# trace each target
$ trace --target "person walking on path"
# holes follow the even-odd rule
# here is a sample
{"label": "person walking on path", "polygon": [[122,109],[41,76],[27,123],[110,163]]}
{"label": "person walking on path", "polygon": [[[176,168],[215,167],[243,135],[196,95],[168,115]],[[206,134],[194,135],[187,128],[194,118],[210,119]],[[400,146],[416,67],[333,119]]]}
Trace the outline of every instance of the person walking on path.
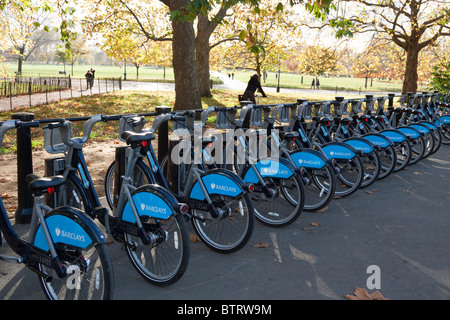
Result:
{"label": "person walking on path", "polygon": [[316,78],[316,86],[317,90],[321,89],[319,88],[320,84],[319,78]]}
{"label": "person walking on path", "polygon": [[91,88],[93,87],[94,83],[95,74],[95,70],[92,68],[91,67],[90,71],[92,75],[91,78]]}
{"label": "person walking on path", "polygon": [[315,79],[313,79],[311,85],[310,89],[313,89],[314,91],[315,87]]}
{"label": "person walking on path", "polygon": [[92,88],[92,76],[93,76],[90,70],[89,69],[85,75],[87,86],[87,90],[91,88]]}
{"label": "person walking on path", "polygon": [[256,104],[255,95],[256,90],[257,90],[261,93],[263,97],[267,97],[261,86],[258,75],[256,74],[255,74],[251,76],[244,93],[243,95],[243,99],[245,100],[249,100]]}

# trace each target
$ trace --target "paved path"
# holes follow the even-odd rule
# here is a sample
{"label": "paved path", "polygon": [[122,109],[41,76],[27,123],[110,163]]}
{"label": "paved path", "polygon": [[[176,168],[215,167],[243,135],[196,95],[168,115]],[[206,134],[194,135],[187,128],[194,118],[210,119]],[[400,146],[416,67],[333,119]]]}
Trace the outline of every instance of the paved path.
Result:
{"label": "paved path", "polygon": [[[44,104],[48,102],[54,102],[62,99],[66,99],[94,94],[103,93],[118,90],[118,82],[113,83],[110,81],[100,80],[96,80],[92,89],[87,90],[85,86],[85,80],[73,79],[73,86],[72,90],[59,91],[49,93],[35,94],[30,97],[29,95],[0,99],[0,110],[9,110],[17,107]],[[153,91],[174,91],[174,83],[153,82],[122,81],[122,90]],[[223,89],[229,89],[239,91],[239,93],[243,93],[246,87],[246,83],[235,79],[230,79],[227,75],[213,71],[211,74],[221,79],[223,84],[214,85],[214,88]],[[300,93],[306,93],[310,94],[312,90],[306,89],[299,89],[281,88],[279,92]],[[343,95],[347,97],[352,96],[359,95],[359,92],[353,91],[344,91],[336,95]],[[319,94],[332,96],[337,93],[333,90],[320,90],[316,92]],[[268,94],[276,93],[276,88],[272,87],[263,87],[265,92]],[[387,93],[381,92],[366,92],[362,94],[387,95]],[[263,103],[263,99],[259,102]]]}
{"label": "paved path", "polygon": [[[130,300],[175,300],[166,311],[175,315],[179,307],[203,304],[197,300],[225,300],[221,303],[235,303],[244,300],[253,300],[257,303],[269,304],[276,300],[345,300],[344,296],[353,294],[354,286],[367,289],[368,269],[371,265],[379,267],[380,292],[387,298],[397,300],[450,300],[450,234],[450,146],[443,146],[436,154],[382,180],[365,190],[360,190],[347,198],[333,200],[324,213],[303,213],[295,223],[283,228],[269,228],[257,223],[249,243],[241,250],[228,256],[214,253],[201,243],[192,243],[191,259],[186,273],[180,281],[169,287],[159,288],[146,283],[134,270],[126,255],[117,243],[109,245],[115,271],[115,299]],[[44,298],[35,274],[21,266],[0,262],[0,299],[21,299],[28,300]],[[13,225],[17,233],[24,234],[26,225]],[[252,246],[259,243],[269,244],[267,248],[257,248]],[[5,243],[0,249],[1,253],[9,252],[8,247]],[[298,308],[298,303],[291,303],[288,307]]]}

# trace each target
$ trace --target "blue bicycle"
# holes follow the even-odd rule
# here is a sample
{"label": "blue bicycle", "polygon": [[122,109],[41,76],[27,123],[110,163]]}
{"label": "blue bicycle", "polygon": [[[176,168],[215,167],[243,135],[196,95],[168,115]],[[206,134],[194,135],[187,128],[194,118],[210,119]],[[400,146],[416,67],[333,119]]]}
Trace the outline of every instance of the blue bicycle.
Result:
{"label": "blue bicycle", "polygon": [[[0,225],[2,233],[11,249],[18,255],[17,257],[0,255],[0,260],[24,265],[37,274],[46,298],[53,300],[99,300],[112,299],[114,288],[114,276],[113,269],[103,234],[93,220],[83,212],[75,208],[66,206],[53,209],[44,204],[44,196],[52,193],[66,182],[62,176],[42,177],[31,174],[27,176],[28,188],[34,197],[34,203],[29,235],[27,240],[20,238],[13,230],[2,202],[0,198]],[[39,122],[22,122],[15,120],[9,120],[2,123],[0,130],[0,146],[6,131],[18,127],[39,127]]]}
{"label": "blue bicycle", "polygon": [[116,205],[111,216],[108,209],[101,204],[92,181],[83,153],[83,146],[88,139],[94,125],[99,122],[119,120],[121,116],[94,115],[83,124],[83,137],[73,137],[72,122],[62,119],[56,123],[49,123],[46,129],[45,140],[46,150],[51,153],[64,153],[65,157],[54,160],[57,173],[62,175],[66,178],[66,182],[56,194],[52,200],[58,205],[70,205],[81,209],[93,218],[97,218],[105,227],[107,232],[117,241],[123,244],[125,250],[133,266],[143,278],[153,284],[160,286],[166,286],[174,283],[180,279],[186,271],[190,256],[190,242],[186,221],[187,205],[179,202],[169,191],[160,186],[136,181],[135,168],[138,161],[141,149],[145,147],[148,141],[154,138],[153,134],[134,134],[130,132],[124,132],[121,137],[131,147],[130,156],[126,164]]}
{"label": "blue bicycle", "polygon": [[[185,123],[194,119],[192,112],[170,113],[156,116],[150,130],[142,128],[146,121],[144,117],[122,117],[119,132],[140,132],[140,134],[152,134],[156,132],[162,123],[170,121],[174,123],[174,131],[180,128],[185,130],[177,136],[175,142],[178,147],[185,145],[186,147],[176,154],[176,159],[172,156],[172,152],[164,156],[160,165],[153,149],[150,138],[140,152],[133,175],[137,178],[134,182],[145,181],[151,181],[171,190],[178,200],[187,203],[189,207],[189,215],[195,232],[206,246],[219,253],[231,253],[240,250],[249,240],[253,231],[255,214],[252,202],[249,195],[254,185],[244,182],[241,178],[229,171],[213,167],[213,164],[206,165],[202,156],[208,157],[208,145],[213,141],[206,138],[199,137],[196,144]],[[115,161],[107,169],[105,180],[105,192],[110,206],[114,209],[114,190],[119,187],[116,182],[117,168]],[[198,145],[198,150],[194,150],[194,145]]]}

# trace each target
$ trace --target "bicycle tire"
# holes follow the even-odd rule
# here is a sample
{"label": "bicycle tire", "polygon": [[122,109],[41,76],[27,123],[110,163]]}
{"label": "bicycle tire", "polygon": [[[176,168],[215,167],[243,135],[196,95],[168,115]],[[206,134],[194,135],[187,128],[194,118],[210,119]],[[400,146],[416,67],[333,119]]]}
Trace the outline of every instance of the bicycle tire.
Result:
{"label": "bicycle tire", "polygon": [[317,211],[326,207],[330,203],[334,196],[336,185],[336,179],[334,170],[328,165],[320,169],[306,169],[305,177],[308,181],[305,186],[306,187],[305,194],[305,200],[304,211]]}
{"label": "bicycle tire", "polygon": [[[77,242],[73,243],[65,241],[58,242],[54,242],[54,244],[58,257],[67,270],[67,275],[63,278],[58,277],[53,268],[50,268],[41,263],[37,263],[36,268],[47,277],[38,276],[40,284],[47,299],[52,300],[109,300],[113,298],[114,288],[114,274],[113,267],[108,250],[104,241],[97,235],[102,233],[99,228],[95,231],[91,228],[98,228],[92,220],[81,210],[77,213],[76,209],[65,207],[61,207],[53,210],[44,216],[46,223],[49,223],[48,227],[56,233],[52,237],[57,237],[64,232],[73,233],[82,238],[84,243],[89,243],[85,248],[81,247]],[[41,228],[39,223],[36,229],[31,231],[33,243],[42,243],[42,231],[40,235],[37,231]],[[71,228],[72,224],[66,224],[62,219],[69,219],[75,221],[77,226],[75,230]],[[82,219],[88,219],[90,223],[83,222]],[[79,216],[73,216],[74,212]],[[80,219],[84,214],[85,218]],[[44,250],[43,246],[39,246]]]}
{"label": "bicycle tire", "polygon": [[400,143],[395,145],[396,154],[397,160],[396,165],[393,171],[397,172],[405,168],[409,163],[411,156],[411,149],[409,141],[405,140],[404,141]]}
{"label": "bicycle tire", "polygon": [[[110,208],[114,210],[114,198],[113,200],[115,185],[115,161],[113,161],[108,168],[105,175],[104,187],[105,193],[105,197],[107,201]],[[154,178],[149,172],[145,166],[145,164],[138,161],[135,166],[135,171],[133,174],[133,185],[136,187],[146,184],[154,184]]]}
{"label": "bicycle tire", "polygon": [[[153,284],[161,287],[170,285],[178,281],[184,274],[187,268],[190,257],[190,242],[189,233],[185,217],[181,214],[175,214],[166,219],[158,219],[150,217],[141,216],[141,220],[147,232],[159,236],[159,240],[152,246],[143,244],[140,237],[126,233],[122,234],[127,243],[126,248],[127,255],[136,271],[147,281]],[[133,196],[141,192],[147,192],[154,193],[154,189],[149,185],[145,185],[133,192]]]}
{"label": "bicycle tire", "polygon": [[351,159],[335,159],[337,164],[339,168],[339,172],[335,175],[337,176],[336,185],[335,196],[340,197],[345,197],[350,195],[356,192],[360,187],[363,180],[364,174],[364,167],[362,161],[359,156],[357,156]]}
{"label": "bicycle tire", "polygon": [[[319,169],[311,168],[304,168],[305,172],[303,176],[305,181],[304,187],[305,189],[305,196],[304,211],[317,211],[327,206],[331,201],[333,199],[336,186],[336,179],[334,169],[329,165],[325,165],[324,167]],[[295,150],[302,148],[301,144],[297,140],[293,141],[289,141],[283,140],[282,145],[289,152],[295,152]],[[284,152],[282,152],[282,156],[286,159],[291,158]],[[294,166],[298,164],[293,163]]]}
{"label": "bicycle tire", "polygon": [[[71,172],[67,177],[65,184],[55,191],[55,200],[54,207],[64,206],[68,206],[73,207],[85,212],[89,215],[91,215],[92,207],[91,202],[88,195],[83,186],[81,179]],[[61,194],[62,191],[65,194]]]}
{"label": "bicycle tire", "polygon": [[389,176],[394,170],[397,160],[395,147],[391,145],[389,145],[389,146],[379,151],[380,161],[381,162],[380,173],[378,177],[378,181],[379,180],[383,179]]}
{"label": "bicycle tire", "polygon": [[250,193],[250,198],[253,204],[255,212],[255,218],[264,225],[272,227],[284,227],[296,221],[303,211],[305,200],[305,188],[302,180],[298,175],[294,175],[289,178],[283,179],[272,179],[264,178],[266,184],[274,190],[274,197],[267,198],[260,192],[254,192]]}
{"label": "bicycle tire", "polygon": [[376,181],[377,181],[381,171],[381,159],[378,151],[375,150],[368,154],[364,154],[361,158],[364,168],[364,177],[362,182],[360,188],[365,188],[371,185]]}
{"label": "bicycle tire", "polygon": [[[192,209],[192,217],[191,222],[195,232],[203,243],[209,248],[216,252],[226,254],[235,252],[241,249],[249,240],[253,231],[255,216],[252,202],[245,192],[238,197],[243,199],[241,201],[234,199],[240,203],[238,212],[244,212],[239,215],[235,215],[232,208],[230,214],[225,214],[224,218],[220,219],[212,217],[210,212],[197,209]],[[184,187],[187,179],[188,168],[191,164],[182,163],[178,165],[178,169],[181,181],[179,181],[180,187]],[[234,198],[216,195],[210,196],[212,201],[219,208],[221,208],[220,203]],[[167,176],[167,164],[169,160],[169,154],[166,154],[160,164],[163,174]],[[222,206],[226,208],[228,205]]]}
{"label": "bicycle tire", "polygon": [[[221,219],[212,217],[209,211],[193,209],[192,220],[193,227],[196,233],[205,245],[214,251],[219,253],[226,254],[232,253],[237,251],[244,247],[248,242],[253,231],[255,216],[252,202],[247,193],[243,193],[239,196],[234,198],[223,196],[212,195],[211,199],[218,209],[224,208],[229,212]],[[237,207],[231,207],[230,204],[237,203]],[[231,199],[231,201],[222,205],[219,204]]]}

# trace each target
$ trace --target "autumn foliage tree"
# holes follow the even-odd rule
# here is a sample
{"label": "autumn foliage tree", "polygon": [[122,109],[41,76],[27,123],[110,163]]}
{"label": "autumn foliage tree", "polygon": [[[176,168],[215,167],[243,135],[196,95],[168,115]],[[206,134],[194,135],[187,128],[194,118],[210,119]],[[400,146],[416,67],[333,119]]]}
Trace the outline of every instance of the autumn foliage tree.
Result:
{"label": "autumn foliage tree", "polygon": [[322,46],[310,45],[302,48],[298,56],[298,62],[299,60],[298,68],[300,72],[310,75],[314,75],[316,76],[320,75],[334,71],[337,67],[337,59],[336,50]]}
{"label": "autumn foliage tree", "polygon": [[329,25],[340,28],[340,35],[359,33],[375,33],[390,40],[402,49],[406,54],[404,77],[402,93],[417,91],[419,53],[425,48],[433,44],[441,37],[450,36],[450,2],[439,0],[338,0],[335,5],[335,9],[328,18]]}

